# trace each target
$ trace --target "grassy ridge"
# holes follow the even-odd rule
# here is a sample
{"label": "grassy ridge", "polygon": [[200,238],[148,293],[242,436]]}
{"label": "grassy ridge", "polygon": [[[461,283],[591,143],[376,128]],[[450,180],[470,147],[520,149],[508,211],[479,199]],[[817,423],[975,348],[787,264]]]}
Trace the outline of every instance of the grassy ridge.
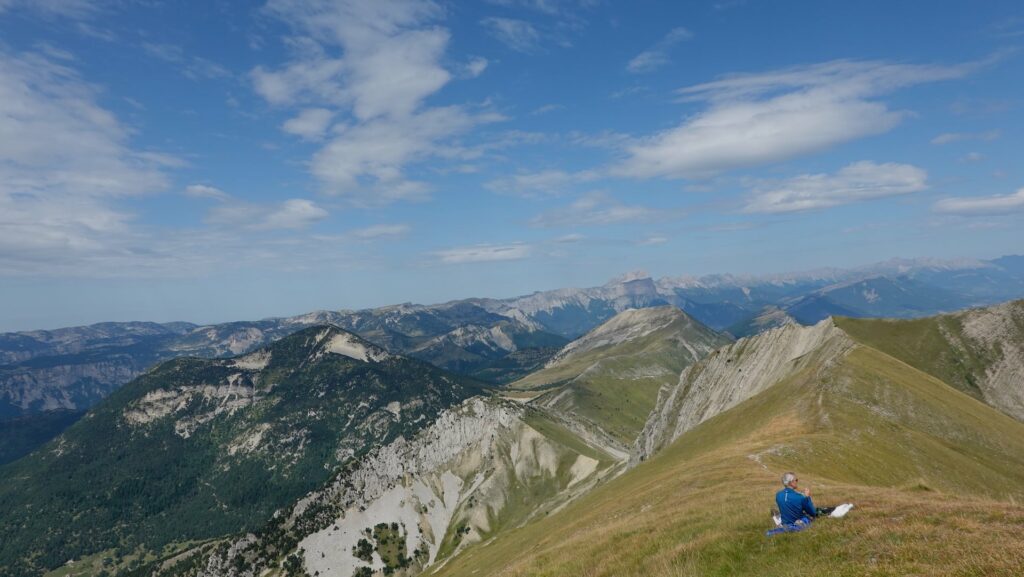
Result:
{"label": "grassy ridge", "polygon": [[[490,575],[674,576],[755,575],[766,577],[806,575],[847,576],[876,575],[1024,575],[1024,508],[1014,504],[1024,497],[1024,425],[898,360],[862,346],[825,371],[802,372],[688,432],[658,456],[573,503],[562,512],[503,535],[486,546],[470,549],[437,572],[443,576],[472,575],[485,568]],[[804,482],[812,485],[819,505],[851,500],[858,506],[845,520],[822,520],[807,532],[768,539],[763,536],[779,475],[790,468],[799,471]]]}
{"label": "grassy ridge", "polygon": [[513,391],[546,391],[533,402],[564,413],[571,413],[600,428],[624,445],[632,444],[657,400],[659,389],[667,383],[676,381],[682,370],[699,359],[694,354],[709,351],[728,342],[728,338],[692,320],[681,311],[672,307],[663,307],[646,312],[657,311],[667,323],[650,333],[618,343],[600,346],[571,355],[508,386]]}

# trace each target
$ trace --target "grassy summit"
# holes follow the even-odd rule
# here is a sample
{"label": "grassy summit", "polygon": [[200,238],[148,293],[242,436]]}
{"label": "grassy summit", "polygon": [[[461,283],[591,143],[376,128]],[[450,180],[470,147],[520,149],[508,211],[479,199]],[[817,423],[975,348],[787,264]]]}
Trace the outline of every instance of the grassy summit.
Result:
{"label": "grassy summit", "polygon": [[[485,569],[489,575],[680,576],[688,575],[827,576],[898,575],[1018,575],[1024,573],[1024,507],[1017,505],[1024,497],[1024,425],[932,376],[862,343],[826,363],[801,369],[738,405],[699,424],[653,458],[575,502],[560,512],[499,537],[488,545],[468,550],[437,572],[444,576],[474,575]],[[762,535],[771,523],[768,514],[782,471],[798,470],[804,485],[811,485],[818,506],[850,500],[858,506],[845,520],[821,520],[810,531],[768,539]]]}

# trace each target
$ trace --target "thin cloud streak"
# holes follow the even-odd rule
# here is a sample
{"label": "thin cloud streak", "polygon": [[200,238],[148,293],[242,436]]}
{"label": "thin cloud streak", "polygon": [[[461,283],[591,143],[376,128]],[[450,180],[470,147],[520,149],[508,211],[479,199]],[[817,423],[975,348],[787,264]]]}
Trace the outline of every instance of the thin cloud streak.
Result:
{"label": "thin cloud streak", "polygon": [[472,246],[452,248],[435,252],[433,256],[442,264],[459,264],[489,262],[520,260],[529,257],[533,251],[531,245],[519,243],[500,245],[485,244]]}
{"label": "thin cloud streak", "polygon": [[976,197],[953,197],[940,200],[933,205],[933,210],[938,213],[968,216],[996,216],[1011,213],[1024,212],[1024,187],[1011,194]]}
{"label": "thin cloud streak", "polygon": [[858,202],[908,194],[927,189],[927,172],[913,165],[890,163],[878,164],[867,160],[849,165],[832,174],[803,174],[781,182],[765,183],[755,186],[743,212],[750,213],[765,213],[769,214],[818,210]]}

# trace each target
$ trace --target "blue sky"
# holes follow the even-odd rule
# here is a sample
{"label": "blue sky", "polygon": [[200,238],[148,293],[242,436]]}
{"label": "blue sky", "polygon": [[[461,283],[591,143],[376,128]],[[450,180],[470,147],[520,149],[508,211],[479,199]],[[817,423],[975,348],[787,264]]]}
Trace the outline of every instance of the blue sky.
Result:
{"label": "blue sky", "polygon": [[149,0],[0,0],[0,330],[42,328],[109,320],[184,320],[208,322],[474,296],[510,296],[554,287],[595,285],[628,270],[642,268],[656,276],[723,272],[760,273],[863,264],[892,257],[988,258],[1024,250],[1023,75],[1024,10],[1018,2],[617,2],[593,0],[497,0],[468,3],[421,0],[299,0],[180,2]]}

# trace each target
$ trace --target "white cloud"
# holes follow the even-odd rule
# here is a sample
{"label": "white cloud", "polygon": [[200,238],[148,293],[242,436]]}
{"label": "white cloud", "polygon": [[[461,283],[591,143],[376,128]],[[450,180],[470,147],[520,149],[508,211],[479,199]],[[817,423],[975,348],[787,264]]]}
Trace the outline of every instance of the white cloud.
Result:
{"label": "white cloud", "polygon": [[934,145],[943,145],[961,141],[990,141],[1000,138],[1000,130],[991,130],[989,131],[970,133],[947,133],[939,134],[930,141]]}
{"label": "white cloud", "polygon": [[[271,0],[267,5],[267,11],[314,37],[321,46],[305,47],[306,53],[279,73],[258,68],[255,73],[258,91],[271,102],[282,104],[309,97],[322,98],[350,106],[355,117],[363,121],[382,116],[410,115],[426,97],[443,87],[452,77],[439,63],[450,37],[446,29],[427,25],[441,15],[441,9],[433,2],[418,0],[385,0],[381,1],[347,0],[336,2],[325,0]],[[344,58],[334,59],[326,57],[324,46],[343,48]]]}
{"label": "white cloud", "polygon": [[649,222],[681,216],[678,211],[664,211],[641,206],[623,205],[605,193],[595,192],[583,196],[566,207],[548,211],[537,216],[530,220],[530,226],[545,228],[550,227],[570,227],[604,225],[634,222]]}
{"label": "white cloud", "polygon": [[[255,88],[269,103],[282,106],[302,105],[320,112],[306,112],[286,123],[284,130],[312,138],[326,130],[328,113],[340,118],[333,130],[327,131],[325,144],[312,158],[309,168],[327,194],[345,195],[362,205],[426,197],[428,186],[406,177],[406,166],[429,159],[458,157],[460,151],[448,141],[480,124],[501,119],[500,115],[472,111],[463,106],[426,107],[425,100],[443,88],[453,77],[442,64],[450,33],[436,23],[445,13],[437,3],[427,0],[269,0],[266,11],[290,25],[297,35],[287,40],[295,56],[277,71],[257,66],[251,75]],[[483,58],[470,61],[466,72],[479,75],[487,65]]]}
{"label": "white cloud", "polygon": [[365,240],[369,240],[383,238],[396,238],[404,236],[411,230],[411,226],[404,224],[380,224],[353,230],[348,233],[355,238]]}
{"label": "white cloud", "polygon": [[985,159],[985,155],[981,153],[974,151],[975,152],[970,152],[962,156],[959,160],[963,163],[974,163],[979,162]]}
{"label": "white cloud", "polygon": [[282,126],[282,130],[286,132],[300,137],[307,140],[318,140],[323,137],[333,117],[333,112],[323,108],[308,108],[303,110],[296,116],[286,121]]}
{"label": "white cloud", "polygon": [[934,212],[972,216],[982,215],[986,216],[1007,214],[1007,213],[1024,211],[1024,187],[1012,194],[977,197],[953,197],[938,201],[933,207]]}
{"label": "white cloud", "polygon": [[677,27],[672,30],[655,45],[634,57],[627,65],[627,71],[634,73],[645,73],[654,71],[670,62],[669,53],[672,47],[683,41],[691,39],[694,35],[684,27]]}
{"label": "white cloud", "polygon": [[403,199],[423,198],[427,190],[425,184],[406,179],[403,169],[407,164],[447,152],[438,142],[448,137],[466,131],[482,122],[500,119],[496,116],[471,114],[458,107],[430,108],[410,117],[398,119],[387,118],[347,127],[340,127],[330,142],[314,155],[311,164],[312,173],[324,184],[324,192],[331,194],[345,194],[361,190],[373,192],[364,202],[377,203]]}
{"label": "white cloud", "polygon": [[779,182],[763,183],[755,187],[744,211],[751,213],[774,213],[795,212],[827,208],[857,202],[913,193],[927,188],[927,175],[924,170],[911,165],[891,163],[878,164],[870,161],[863,161],[848,165],[833,174],[804,174]]}
{"label": "white cloud", "polygon": [[187,196],[198,198],[205,198],[223,201],[229,200],[230,196],[225,192],[215,187],[201,184],[193,184],[187,186],[184,191]]}
{"label": "white cloud", "polygon": [[464,67],[466,75],[471,78],[479,77],[487,68],[489,63],[486,58],[478,57],[474,57]]}
{"label": "white cloud", "polygon": [[532,24],[523,20],[499,17],[492,17],[481,20],[481,24],[498,40],[511,49],[519,52],[528,53],[534,52],[539,48],[540,34]]}
{"label": "white cloud", "polygon": [[434,256],[443,264],[457,264],[483,262],[518,260],[526,258],[530,256],[532,249],[530,245],[519,243],[500,245],[485,244],[465,247],[458,247],[435,252]]}
{"label": "white cloud", "polygon": [[889,131],[907,114],[891,110],[876,97],[900,88],[922,83],[962,77],[976,68],[977,64],[950,66],[909,65],[845,60],[764,73],[732,75],[719,80],[682,89],[678,92],[684,100],[706,103],[707,107],[681,124],[625,146],[627,158],[612,169],[614,174],[634,177],[701,178],[732,169],[762,165],[820,151],[844,142]]}

